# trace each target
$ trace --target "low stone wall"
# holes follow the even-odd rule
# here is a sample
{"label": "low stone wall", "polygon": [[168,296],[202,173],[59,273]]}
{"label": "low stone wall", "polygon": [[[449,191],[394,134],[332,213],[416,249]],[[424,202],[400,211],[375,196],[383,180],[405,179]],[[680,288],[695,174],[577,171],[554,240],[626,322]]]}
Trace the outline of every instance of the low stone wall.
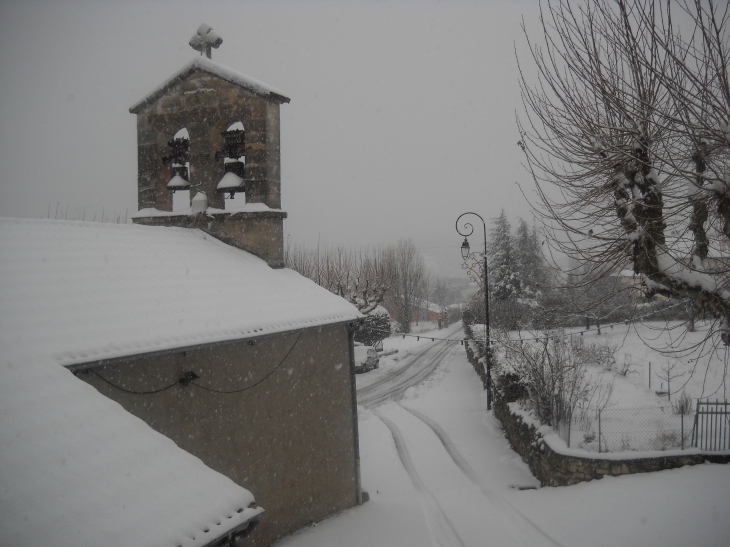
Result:
{"label": "low stone wall", "polygon": [[660,457],[615,459],[615,453],[601,458],[582,457],[560,454],[551,448],[540,431],[532,424],[526,423],[521,416],[514,414],[505,402],[497,400],[494,405],[495,415],[503,424],[507,438],[513,448],[529,466],[531,471],[543,486],[564,486],[601,478],[607,475],[613,476],[662,470],[703,463],[707,461],[714,463],[730,463],[730,455],[725,453],[717,454],[699,453],[695,451],[687,454],[674,454]]}
{"label": "low stone wall", "polygon": [[465,348],[468,360],[471,363],[482,382],[484,390],[487,390],[487,376],[484,364],[483,365],[482,360],[477,357],[477,353],[476,342],[468,338],[465,343]]}
{"label": "low stone wall", "polygon": [[[613,453],[594,458],[562,454],[553,450],[535,425],[525,422],[521,416],[513,413],[506,402],[500,398],[500,391],[498,385],[494,395],[493,407],[495,415],[502,423],[507,437],[512,447],[528,465],[532,473],[540,482],[542,486],[565,486],[601,478],[607,475],[613,476],[656,471],[703,463],[707,461],[713,463],[730,463],[730,454],[725,453],[713,454],[692,450],[687,453],[645,458],[617,458],[617,454]],[[482,381],[484,388],[488,387],[485,368],[481,360],[477,357],[476,344],[471,338],[470,333],[465,327],[467,338],[465,345],[467,357]]]}

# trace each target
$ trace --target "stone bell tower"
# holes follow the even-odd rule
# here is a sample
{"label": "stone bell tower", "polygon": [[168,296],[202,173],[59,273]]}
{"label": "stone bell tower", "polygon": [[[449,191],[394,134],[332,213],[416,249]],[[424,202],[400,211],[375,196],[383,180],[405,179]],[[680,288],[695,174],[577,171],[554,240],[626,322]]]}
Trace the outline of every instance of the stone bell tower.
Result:
{"label": "stone bell tower", "polygon": [[[287,215],[281,209],[280,154],[280,105],[291,100],[267,85],[211,60],[211,48],[218,48],[223,40],[203,23],[189,44],[201,54],[131,108],[130,112],[137,115],[138,153],[138,212],[132,217],[135,223],[150,225],[177,226],[201,229],[230,244],[260,256],[274,268],[283,267],[283,221]],[[189,211],[173,212],[173,192],[189,190],[192,201]],[[237,194],[245,194],[245,204],[228,210],[224,200]]]}

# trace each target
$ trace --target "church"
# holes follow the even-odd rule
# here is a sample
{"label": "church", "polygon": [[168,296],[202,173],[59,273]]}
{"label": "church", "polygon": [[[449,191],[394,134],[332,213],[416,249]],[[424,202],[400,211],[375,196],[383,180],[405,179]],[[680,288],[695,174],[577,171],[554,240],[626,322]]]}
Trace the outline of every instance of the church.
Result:
{"label": "church", "polygon": [[[79,462],[109,472],[111,483],[94,495],[110,514],[89,523],[91,538],[109,537],[98,523],[124,505],[122,528],[133,529],[146,514],[146,530],[154,528],[155,516],[176,499],[188,512],[147,536],[115,544],[204,545],[266,545],[324,517],[362,502],[352,333],[362,316],[353,305],[284,267],[280,161],[280,106],[290,99],[269,86],[211,60],[211,50],[223,41],[206,25],[201,25],[190,44],[202,53],[129,109],[138,119],[138,208],[133,225],[25,219],[0,219],[0,303],[2,307],[0,399],[4,415],[0,443],[16,447],[0,456],[1,476],[34,476],[43,467],[14,436],[32,437],[32,446],[56,462],[35,479],[32,493],[19,478],[0,495],[0,509],[18,520],[55,484],[65,484],[64,496],[76,498],[81,517],[89,478],[63,455],[70,441],[55,441],[59,434],[71,436]],[[74,537],[75,516],[50,501],[44,505],[54,519],[56,546]],[[16,539],[47,537],[16,524]],[[119,488],[131,474],[140,480]],[[31,412],[27,410],[40,398],[45,402]],[[41,426],[53,416],[54,429]]]}

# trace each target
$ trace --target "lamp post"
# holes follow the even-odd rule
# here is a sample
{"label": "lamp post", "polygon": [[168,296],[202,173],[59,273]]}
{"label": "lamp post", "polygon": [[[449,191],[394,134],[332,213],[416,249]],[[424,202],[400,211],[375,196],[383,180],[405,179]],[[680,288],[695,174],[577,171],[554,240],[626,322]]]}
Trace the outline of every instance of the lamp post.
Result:
{"label": "lamp post", "polygon": [[486,224],[483,218],[476,213],[470,212],[461,214],[457,219],[456,224],[456,232],[465,237],[461,247],[462,260],[466,261],[470,254],[470,246],[467,238],[474,233],[474,226],[469,222],[464,222],[463,227],[463,233],[459,227],[459,222],[461,218],[467,215],[473,215],[480,219],[483,225],[484,245],[483,261],[485,312],[485,334],[486,362],[487,384],[487,409],[491,410],[492,389],[491,372],[491,357],[489,315],[488,280],[487,259],[487,247]]}

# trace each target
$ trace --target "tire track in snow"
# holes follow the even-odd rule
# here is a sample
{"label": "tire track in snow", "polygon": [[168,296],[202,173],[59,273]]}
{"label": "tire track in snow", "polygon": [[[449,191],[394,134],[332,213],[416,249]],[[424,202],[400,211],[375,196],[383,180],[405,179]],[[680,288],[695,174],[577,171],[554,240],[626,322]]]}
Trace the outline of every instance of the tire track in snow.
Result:
{"label": "tire track in snow", "polygon": [[[370,384],[358,389],[358,394],[359,404],[370,404],[368,397],[373,392],[377,392],[378,390],[402,376],[406,375],[414,365],[418,364],[422,357],[436,348],[442,347],[442,343],[430,345],[411,356],[408,360],[406,365],[386,375]],[[449,337],[460,331],[462,327],[460,325],[458,328],[446,331],[444,336]],[[377,402],[383,402],[388,399],[386,398]],[[448,345],[456,344],[454,342]],[[424,338],[428,338],[426,335]]]}
{"label": "tire track in snow", "polygon": [[[419,384],[431,375],[455,343],[450,341],[440,347],[433,346],[416,355],[411,363],[393,375],[368,387],[358,391],[358,403],[369,409],[387,401],[397,401],[409,388]],[[411,368],[421,357],[436,348],[435,354],[430,357],[426,364],[414,372]],[[407,371],[411,375],[404,375]]]}
{"label": "tire track in snow", "polygon": [[[564,547],[548,534],[539,526],[532,521],[506,499],[490,487],[482,482],[466,459],[459,451],[455,445],[448,436],[445,430],[436,422],[427,416],[418,411],[398,403],[402,408],[421,421],[433,431],[454,463],[473,484],[478,487],[486,499],[493,503],[498,509],[501,503],[508,505],[515,513],[516,520],[528,525],[528,527],[534,530],[553,545],[559,547]],[[382,416],[378,415],[383,420],[385,420]]]}
{"label": "tire track in snow", "polygon": [[375,410],[374,413],[389,429],[393,438],[398,455],[416,490],[421,500],[429,532],[435,547],[467,547],[464,543],[448,517],[444,512],[434,495],[426,488],[425,484],[418,473],[408,451],[405,440],[401,432],[395,424]]}

